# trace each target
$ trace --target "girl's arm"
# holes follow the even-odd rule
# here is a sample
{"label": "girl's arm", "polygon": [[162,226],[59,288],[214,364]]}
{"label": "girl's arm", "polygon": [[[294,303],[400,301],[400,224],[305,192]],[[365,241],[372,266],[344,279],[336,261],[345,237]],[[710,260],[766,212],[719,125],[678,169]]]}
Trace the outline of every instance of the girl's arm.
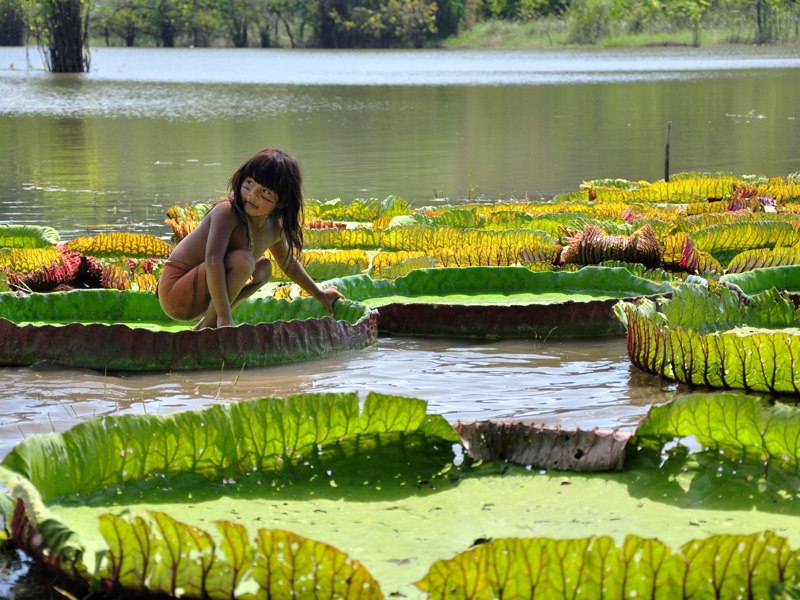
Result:
{"label": "girl's arm", "polygon": [[209,232],[206,244],[205,255],[207,285],[211,298],[211,305],[216,313],[217,327],[234,325],[231,304],[228,294],[225,259],[231,236],[237,224],[235,215],[230,207],[223,204],[210,212]]}
{"label": "girl's arm", "polygon": [[307,293],[315,298],[324,305],[330,314],[333,314],[333,304],[337,299],[345,297],[334,287],[329,287],[325,289],[321,289],[307,273],[302,265],[293,254],[290,255],[286,241],[282,239],[279,242],[270,247],[270,251],[283,272]]}

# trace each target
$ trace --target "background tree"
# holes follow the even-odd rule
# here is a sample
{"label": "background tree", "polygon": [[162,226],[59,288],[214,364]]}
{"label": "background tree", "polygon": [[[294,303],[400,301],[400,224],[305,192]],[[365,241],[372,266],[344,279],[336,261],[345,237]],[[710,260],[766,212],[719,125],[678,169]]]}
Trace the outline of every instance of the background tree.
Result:
{"label": "background tree", "polygon": [[0,46],[16,46],[24,44],[25,36],[25,22],[22,8],[18,0],[0,0]]}
{"label": "background tree", "polygon": [[39,0],[27,3],[28,13],[27,19],[30,31],[42,51],[47,69],[53,72],[81,72],[88,71],[90,66],[88,37],[91,2],[80,0]]}
{"label": "background tree", "polygon": [[327,19],[326,25],[334,43],[333,47],[382,47],[407,46],[422,47],[425,41],[437,32],[436,21],[437,3],[427,0],[390,0],[381,2],[374,0],[362,0],[342,6],[337,3],[328,4],[329,10],[322,16]]}
{"label": "background tree", "polygon": [[182,13],[180,18],[189,45],[193,47],[209,47],[213,41],[222,29],[222,13],[220,3],[216,0],[185,0],[181,6]]}
{"label": "background tree", "polygon": [[111,0],[111,2],[99,5],[95,9],[92,18],[92,24],[94,28],[101,28],[107,45],[110,43],[110,38],[112,34],[121,38],[126,46],[131,47],[135,45],[135,39],[147,30],[147,13],[140,0]]}

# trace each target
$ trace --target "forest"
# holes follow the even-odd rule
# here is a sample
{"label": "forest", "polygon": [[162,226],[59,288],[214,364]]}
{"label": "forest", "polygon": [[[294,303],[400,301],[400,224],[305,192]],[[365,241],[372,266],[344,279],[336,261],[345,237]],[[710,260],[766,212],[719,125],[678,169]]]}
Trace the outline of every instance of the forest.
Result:
{"label": "forest", "polygon": [[705,32],[715,31],[717,43],[796,44],[800,38],[800,2],[796,0],[43,0],[0,0],[0,45],[36,44],[49,49],[49,69],[57,71],[76,71],[78,62],[87,69],[89,45],[184,47],[385,48],[420,48],[453,44],[540,46],[595,45],[615,36],[625,40],[638,37],[638,44],[681,44],[701,46]]}

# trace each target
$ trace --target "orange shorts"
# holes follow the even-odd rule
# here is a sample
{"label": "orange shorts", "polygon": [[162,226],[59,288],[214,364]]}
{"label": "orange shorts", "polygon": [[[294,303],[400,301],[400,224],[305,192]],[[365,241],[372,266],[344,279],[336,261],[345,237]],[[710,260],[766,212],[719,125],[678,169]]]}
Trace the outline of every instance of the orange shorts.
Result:
{"label": "orange shorts", "polygon": [[194,266],[172,260],[166,260],[157,286],[157,295],[162,308],[169,317],[176,320],[187,321],[200,318],[206,311],[211,301],[206,279],[205,263]]}

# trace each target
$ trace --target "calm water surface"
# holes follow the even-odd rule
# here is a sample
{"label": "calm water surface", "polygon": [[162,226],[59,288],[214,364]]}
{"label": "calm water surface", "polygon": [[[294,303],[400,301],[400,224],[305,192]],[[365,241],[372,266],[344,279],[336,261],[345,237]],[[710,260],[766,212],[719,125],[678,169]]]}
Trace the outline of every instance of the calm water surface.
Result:
{"label": "calm water surface", "polygon": [[800,81],[800,56],[781,50],[656,49],[633,51],[422,51],[344,52],[218,49],[214,50],[96,48],[90,74],[57,76],[25,67],[40,62],[35,49],[0,48],[0,220],[53,225],[66,236],[120,228],[170,235],[161,219],[171,204],[219,198],[232,171],[254,151],[270,144],[288,149],[299,157],[305,169],[307,196],[320,199],[401,196],[418,205],[477,198],[544,197],[577,190],[583,180],[604,177],[656,180],[664,176],[665,123],[672,121],[672,172],[693,170],[784,175],[800,170],[800,105],[795,98]]}
{"label": "calm water surface", "polygon": [[[163,214],[171,204],[219,198],[232,171],[253,152],[269,144],[293,151],[305,167],[307,196],[322,199],[402,195],[416,205],[476,199],[539,198],[576,190],[582,180],[601,177],[654,180],[663,177],[665,124],[672,121],[672,169],[784,175],[800,170],[800,55],[772,49],[509,52],[505,51],[339,52],[263,50],[95,49],[90,74],[56,76],[41,71],[35,49],[0,48],[0,222],[53,225],[64,238],[106,230],[136,230],[169,237]],[[4,369],[0,403],[0,456],[26,436],[39,432],[61,431],[89,417],[121,413],[165,413],[250,397],[328,390],[376,391],[423,398],[448,419],[523,418],[568,426],[632,427],[651,404],[671,399],[676,388],[629,366],[623,338],[573,342],[476,342],[384,338],[373,348],[313,362],[232,372],[107,375],[90,371],[44,367]]]}
{"label": "calm water surface", "polygon": [[521,419],[568,427],[633,429],[651,405],[669,400],[676,392],[676,385],[639,372],[627,360],[624,338],[552,342],[508,341],[479,343],[456,340],[381,338],[375,347],[315,361],[233,371],[196,371],[159,374],[136,374],[110,375],[86,370],[40,367],[3,369],[4,385],[0,393],[0,457],[28,435],[64,430],[85,419],[98,416],[130,413],[163,414],[246,398],[326,391],[357,392],[363,399],[368,391],[427,399],[429,411],[445,415],[448,420]]}

